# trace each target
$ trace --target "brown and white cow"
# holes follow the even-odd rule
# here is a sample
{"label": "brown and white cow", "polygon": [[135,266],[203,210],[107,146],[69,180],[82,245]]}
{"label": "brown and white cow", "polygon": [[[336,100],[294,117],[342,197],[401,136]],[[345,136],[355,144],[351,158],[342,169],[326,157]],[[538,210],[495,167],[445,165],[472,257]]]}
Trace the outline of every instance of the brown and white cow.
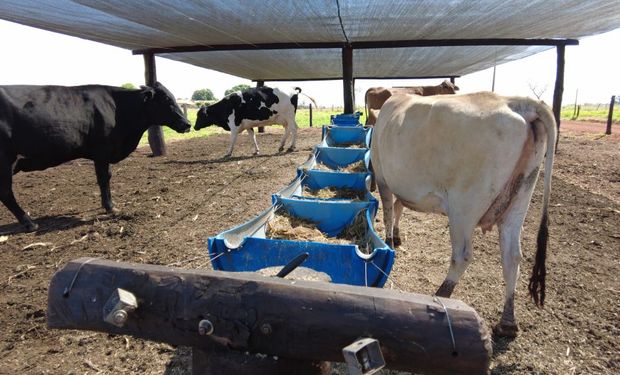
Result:
{"label": "brown and white cow", "polygon": [[387,244],[399,245],[399,221],[404,206],[422,212],[442,213],[448,216],[452,253],[448,274],[435,295],[449,297],[473,257],[472,236],[476,226],[481,226],[484,233],[497,224],[499,232],[502,267],[506,290],[504,309],[496,331],[500,335],[515,336],[519,328],[514,313],[514,296],[521,257],[520,237],[521,231],[541,165],[546,153],[542,217],[539,229],[535,264],[529,286],[530,293],[536,304],[543,306],[545,295],[545,268],[548,210],[556,132],[555,120],[549,108],[541,102],[521,97],[503,97],[489,92],[461,95],[445,95],[426,97],[407,95],[392,96],[384,105],[374,129],[371,147],[371,157],[382,202]]}
{"label": "brown and white cow", "polygon": [[413,94],[423,96],[428,96],[444,94],[454,94],[459,88],[449,81],[445,80],[440,85],[432,86],[390,87],[392,88],[378,87],[372,87],[367,90],[365,95],[366,119],[366,125],[374,125],[380,110],[385,101],[393,95]]}

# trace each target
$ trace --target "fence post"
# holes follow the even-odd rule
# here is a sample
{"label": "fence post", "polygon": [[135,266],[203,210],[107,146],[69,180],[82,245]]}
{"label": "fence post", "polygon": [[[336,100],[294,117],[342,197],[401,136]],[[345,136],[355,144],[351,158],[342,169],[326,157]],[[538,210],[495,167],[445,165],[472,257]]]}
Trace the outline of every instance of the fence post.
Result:
{"label": "fence post", "polygon": [[611,129],[613,114],[614,107],[615,101],[615,95],[612,95],[611,97],[611,101],[610,103],[608,116],[607,125],[605,134],[607,135],[611,135],[612,133]]}
{"label": "fence post", "polygon": [[311,102],[309,105],[309,126],[312,127],[313,125],[313,108]]}

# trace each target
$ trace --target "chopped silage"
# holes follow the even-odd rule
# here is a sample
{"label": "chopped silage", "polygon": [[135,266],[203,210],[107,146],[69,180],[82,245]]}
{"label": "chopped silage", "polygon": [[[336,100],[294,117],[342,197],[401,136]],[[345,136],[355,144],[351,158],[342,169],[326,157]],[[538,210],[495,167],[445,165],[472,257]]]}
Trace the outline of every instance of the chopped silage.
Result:
{"label": "chopped silage", "polygon": [[313,169],[318,170],[336,171],[353,173],[358,172],[367,172],[366,166],[363,160],[359,160],[359,161],[349,164],[343,167],[339,167],[335,169],[328,166],[322,163],[317,162]]}
{"label": "chopped silage", "polygon": [[[285,277],[287,279],[298,280],[331,282],[331,277],[327,274],[323,272],[317,271],[307,267],[297,267],[290,273]],[[276,276],[279,271],[284,267],[282,266],[273,266],[258,270],[257,273],[263,276],[270,276],[268,277]]]}
{"label": "chopped silage", "polygon": [[348,188],[342,188],[328,187],[323,189],[313,190],[304,188],[303,195],[308,197],[330,199],[344,199],[356,201],[361,201],[365,199],[365,195],[364,191]]}
{"label": "chopped silage", "polygon": [[310,221],[291,216],[283,210],[279,210],[271,220],[267,223],[266,230],[266,238],[301,241],[317,242],[335,244],[356,244],[362,251],[367,252],[369,241],[366,231],[367,231],[365,216],[363,211],[358,214],[351,224],[344,228],[337,237],[329,237],[322,232],[317,228],[316,224]]}

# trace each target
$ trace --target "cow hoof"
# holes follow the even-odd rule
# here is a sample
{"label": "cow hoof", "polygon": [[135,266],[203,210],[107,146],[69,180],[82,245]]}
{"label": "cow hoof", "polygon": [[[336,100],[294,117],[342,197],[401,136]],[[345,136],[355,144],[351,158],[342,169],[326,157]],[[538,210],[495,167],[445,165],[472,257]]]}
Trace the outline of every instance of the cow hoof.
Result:
{"label": "cow hoof", "polygon": [[401,239],[399,236],[398,237],[394,237],[393,242],[394,243],[394,247],[398,247],[402,244]]}
{"label": "cow hoof", "polygon": [[519,331],[518,324],[514,323],[501,323],[501,322],[494,326],[493,331],[496,336],[502,337],[513,338],[517,337],[518,331]]}
{"label": "cow hoof", "polygon": [[260,152],[259,151],[255,151],[253,154],[253,156],[256,156],[260,154]]}
{"label": "cow hoof", "polygon": [[226,154],[221,158],[225,160],[231,158],[232,154]]}
{"label": "cow hoof", "polygon": [[389,237],[388,238],[387,236],[385,241],[388,246],[392,248],[394,248],[394,242],[393,238]]}
{"label": "cow hoof", "polygon": [[110,215],[120,214],[120,210],[117,208],[113,207],[111,208],[106,209],[106,213]]}
{"label": "cow hoof", "polygon": [[282,152],[284,149],[284,147],[280,147],[278,150],[278,152]]}
{"label": "cow hoof", "polygon": [[289,147],[287,150],[287,152],[294,152],[295,150],[295,148],[293,147]]}
{"label": "cow hoof", "polygon": [[30,221],[22,224],[23,227],[25,232],[33,232],[39,229],[38,225],[33,222]]}

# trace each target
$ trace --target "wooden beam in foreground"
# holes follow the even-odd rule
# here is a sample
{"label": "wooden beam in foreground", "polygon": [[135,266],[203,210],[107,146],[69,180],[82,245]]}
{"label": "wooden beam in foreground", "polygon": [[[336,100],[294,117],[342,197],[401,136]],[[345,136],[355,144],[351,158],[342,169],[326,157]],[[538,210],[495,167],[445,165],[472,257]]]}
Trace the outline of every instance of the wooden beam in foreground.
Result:
{"label": "wooden beam in foreground", "polygon": [[[343,361],[342,349],[362,336],[378,339],[388,368],[416,373],[449,374],[488,374],[491,345],[490,332],[475,310],[458,300],[446,299],[435,300],[430,296],[383,289],[262,277],[254,273],[236,273],[202,270],[188,270],[151,265],[124,263],[91,258],[82,258],[70,262],[53,276],[49,289],[47,318],[49,328],[88,330],[130,335],[145,339],[192,347],[202,351],[220,351],[224,349],[262,353],[283,358],[316,361]],[[122,328],[104,321],[103,307],[118,287],[130,292],[137,296],[138,308],[129,314]]]}

